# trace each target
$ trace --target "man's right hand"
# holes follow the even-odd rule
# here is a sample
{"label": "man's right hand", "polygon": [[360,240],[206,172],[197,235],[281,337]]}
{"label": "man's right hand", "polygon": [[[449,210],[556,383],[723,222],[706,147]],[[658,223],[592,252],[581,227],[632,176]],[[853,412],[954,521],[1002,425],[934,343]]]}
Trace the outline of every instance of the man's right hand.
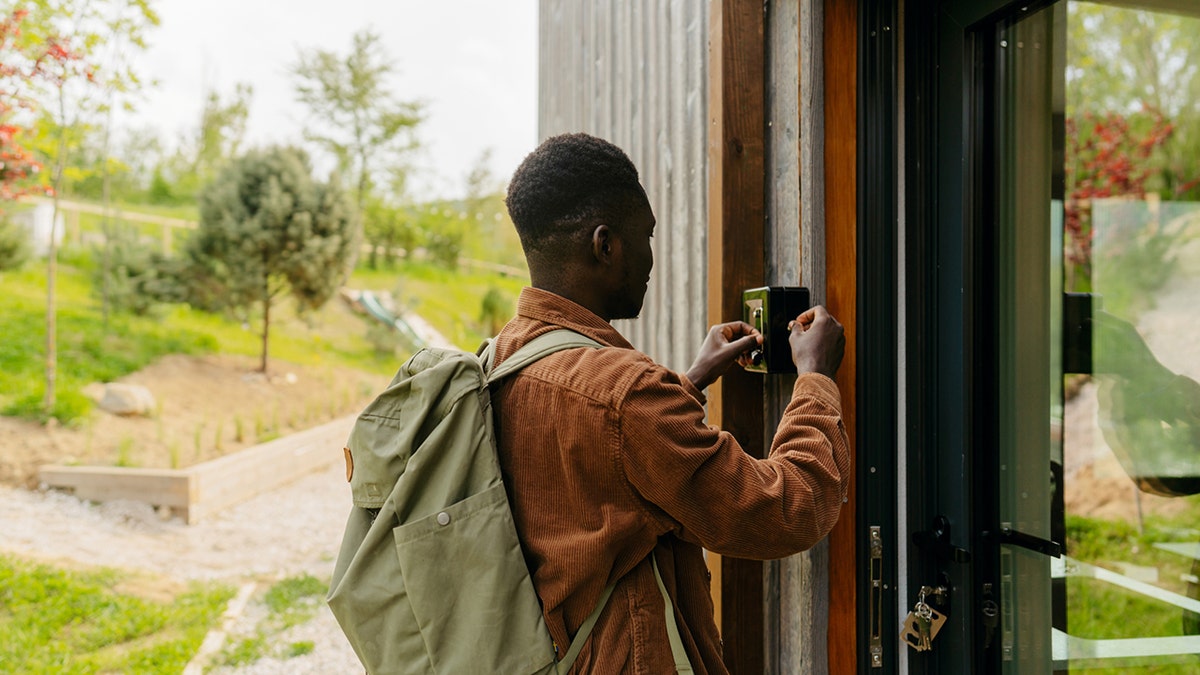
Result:
{"label": "man's right hand", "polygon": [[799,374],[814,372],[822,374],[834,379],[843,357],[845,347],[844,328],[823,306],[818,305],[811,308],[799,316],[789,324],[790,330],[789,342],[793,361]]}

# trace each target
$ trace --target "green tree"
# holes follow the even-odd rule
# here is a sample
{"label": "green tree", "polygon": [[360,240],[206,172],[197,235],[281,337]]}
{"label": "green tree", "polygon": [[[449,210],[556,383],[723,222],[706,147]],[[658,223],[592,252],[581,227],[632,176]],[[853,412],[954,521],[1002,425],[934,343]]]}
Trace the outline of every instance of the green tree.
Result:
{"label": "green tree", "polygon": [[519,267],[526,263],[504,204],[504,184],[491,170],[492,149],[488,148],[481,152],[465,177],[462,210],[465,214],[463,232],[463,255],[472,258],[491,261]]}
{"label": "green tree", "polygon": [[39,50],[46,86],[42,87],[43,128],[50,130],[43,147],[53,168],[51,178],[54,204],[47,262],[46,355],[46,386],[44,404],[47,415],[52,414],[55,407],[57,368],[56,283],[57,253],[55,242],[60,197],[70,157],[90,123],[111,109],[117,91],[129,91],[138,84],[138,79],[128,59],[112,59],[107,47],[117,43],[144,47],[144,34],[159,21],[148,0],[32,0],[26,4],[30,13],[23,37],[25,44]]}
{"label": "green tree", "polygon": [[270,322],[273,303],[284,293],[293,297],[301,310],[318,308],[331,298],[348,274],[356,244],[357,214],[335,179],[325,184],[313,178],[307,154],[294,148],[274,148],[251,152],[226,166],[200,194],[200,225],[186,243],[186,254],[211,300],[228,309],[261,309],[262,332],[261,371],[267,372]]}
{"label": "green tree", "polygon": [[297,100],[309,110],[309,121],[304,136],[334,156],[344,176],[352,176],[355,182],[355,202],[361,211],[365,206],[367,195],[375,185],[385,183],[385,174],[402,163],[403,156],[416,147],[415,132],[423,116],[423,106],[419,102],[399,100],[389,88],[388,80],[394,72],[393,63],[382,47],[379,36],[368,29],[355,33],[349,54],[345,55],[318,49],[301,51],[290,71],[294,79]]}
{"label": "green tree", "polygon": [[417,245],[417,229],[412,215],[408,209],[394,206],[377,197],[370,197],[362,214],[364,236],[369,246],[368,266],[372,269],[378,269],[380,256],[386,265],[392,266],[397,255],[408,258]]}
{"label": "green tree", "polygon": [[173,155],[165,158],[154,168],[147,196],[152,203],[180,203],[195,199],[202,188],[214,179],[221,169],[241,152],[253,91],[249,84],[238,83],[229,97],[224,97],[216,90],[206,92],[198,126],[193,132],[184,136]]}
{"label": "green tree", "polygon": [[102,48],[97,49],[97,64],[98,80],[102,90],[97,111],[100,118],[101,140],[98,160],[101,198],[103,210],[101,225],[104,241],[100,251],[102,274],[101,294],[103,325],[107,333],[109,325],[110,297],[114,289],[110,288],[109,283],[113,276],[110,269],[114,263],[114,247],[110,243],[115,233],[112,194],[114,173],[127,174],[129,168],[112,157],[113,114],[118,107],[130,112],[134,107],[134,101],[141,92],[141,77],[132,65],[134,53],[146,50],[145,35],[150,28],[159,25],[160,19],[145,0],[110,0],[105,11],[101,16],[106,39]]}
{"label": "green tree", "polygon": [[185,275],[177,272],[178,263],[169,260],[158,250],[154,243],[143,238],[134,227],[113,227],[95,255],[107,255],[108,265],[95,267],[92,272],[92,292],[98,295],[103,293],[112,310],[131,313],[141,316],[152,314],[163,302],[176,302],[184,300],[179,290]]}
{"label": "green tree", "polygon": [[418,225],[423,241],[426,254],[436,264],[449,270],[457,269],[462,255],[467,228],[466,213],[459,210],[460,204],[445,202],[435,202],[418,211]]}
{"label": "green tree", "polygon": [[207,184],[226,163],[239,154],[244,140],[253,87],[246,83],[238,83],[229,102],[223,102],[219,94],[213,90],[209,93],[202,111],[194,162],[194,171],[201,184]]}

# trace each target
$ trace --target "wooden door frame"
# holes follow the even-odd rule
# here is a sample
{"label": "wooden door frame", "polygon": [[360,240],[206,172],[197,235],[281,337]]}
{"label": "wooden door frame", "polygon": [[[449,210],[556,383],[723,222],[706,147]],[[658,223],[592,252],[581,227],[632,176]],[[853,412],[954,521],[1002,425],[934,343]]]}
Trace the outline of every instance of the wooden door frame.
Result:
{"label": "wooden door frame", "polygon": [[[763,285],[765,270],[765,169],[766,121],[765,19],[762,0],[710,0],[708,299],[709,323],[741,317],[740,290]],[[824,12],[823,31],[824,195],[824,222],[795,222],[795,228],[824,228],[825,305],[844,325],[847,341],[846,356],[838,375],[846,427],[853,449],[856,437],[857,227],[857,136],[858,0],[820,0],[813,4]],[[763,563],[710,556],[717,623],[723,633],[725,662],[735,674],[765,672],[764,578]],[[827,633],[828,672],[849,673],[857,671],[857,578],[855,478],[839,521],[829,538],[829,571],[827,591],[830,599]],[[738,402],[765,399],[762,377],[735,370],[709,389],[709,420],[732,433],[747,452],[760,458],[768,447],[763,406],[747,406]]]}
{"label": "wooden door frame", "polygon": [[826,306],[845,328],[846,350],[837,380],[842,396],[843,418],[852,453],[851,482],[839,521],[829,536],[829,624],[827,640],[830,673],[852,673],[858,671],[858,644],[864,637],[857,631],[859,608],[857,585],[863,566],[859,561],[856,543],[858,531],[858,485],[861,473],[857,450],[859,381],[858,236],[858,133],[859,13],[858,0],[824,0],[824,80],[825,223],[801,223],[801,227],[825,227]]}

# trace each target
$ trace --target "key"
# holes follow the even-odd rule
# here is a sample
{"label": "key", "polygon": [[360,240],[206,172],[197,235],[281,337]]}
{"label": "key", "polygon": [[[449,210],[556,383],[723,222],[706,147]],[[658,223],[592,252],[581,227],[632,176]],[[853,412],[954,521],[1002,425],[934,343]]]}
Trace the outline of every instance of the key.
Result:
{"label": "key", "polygon": [[916,611],[916,615],[919,634],[920,646],[919,651],[927,651],[931,649],[932,635],[931,622],[929,612],[929,606],[919,601]]}
{"label": "key", "polygon": [[921,643],[924,651],[931,649],[932,638],[931,633],[931,608],[926,602],[926,596],[932,589],[927,586],[922,586],[919,592],[919,596],[918,601],[914,608],[917,617]]}
{"label": "key", "polygon": [[928,619],[930,623],[930,642],[934,639],[947,620],[947,616],[926,604]]}
{"label": "key", "polygon": [[926,586],[922,586],[919,592],[918,600],[913,609],[906,618],[905,629],[901,637],[918,651],[926,651],[931,648],[932,634],[932,628],[930,618],[930,608],[925,602],[926,595],[931,589]]}
{"label": "key", "polygon": [[900,636],[901,640],[917,651],[927,651],[931,649],[931,643],[947,620],[947,616],[933,607],[924,599],[931,594],[939,598],[946,598],[945,588],[932,588],[924,585],[920,590],[918,600],[913,609],[904,619]]}
{"label": "key", "polygon": [[901,640],[917,651],[926,651],[921,635],[920,624],[915,612],[910,612],[904,619],[900,636]]}

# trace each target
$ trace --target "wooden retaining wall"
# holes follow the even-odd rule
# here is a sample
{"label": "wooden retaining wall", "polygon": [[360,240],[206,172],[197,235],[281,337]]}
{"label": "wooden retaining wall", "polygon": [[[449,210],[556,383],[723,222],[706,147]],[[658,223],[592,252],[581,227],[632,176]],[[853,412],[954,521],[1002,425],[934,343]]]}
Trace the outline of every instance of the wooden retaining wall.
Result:
{"label": "wooden retaining wall", "polygon": [[80,498],[95,501],[131,500],[168,508],[190,525],[229,507],[292,482],[305,475],[344,461],[343,448],[356,416],[351,415],[302,432],[284,437],[184,469],[165,469],[46,465],[40,471],[40,481],[50,488],[64,490]]}

